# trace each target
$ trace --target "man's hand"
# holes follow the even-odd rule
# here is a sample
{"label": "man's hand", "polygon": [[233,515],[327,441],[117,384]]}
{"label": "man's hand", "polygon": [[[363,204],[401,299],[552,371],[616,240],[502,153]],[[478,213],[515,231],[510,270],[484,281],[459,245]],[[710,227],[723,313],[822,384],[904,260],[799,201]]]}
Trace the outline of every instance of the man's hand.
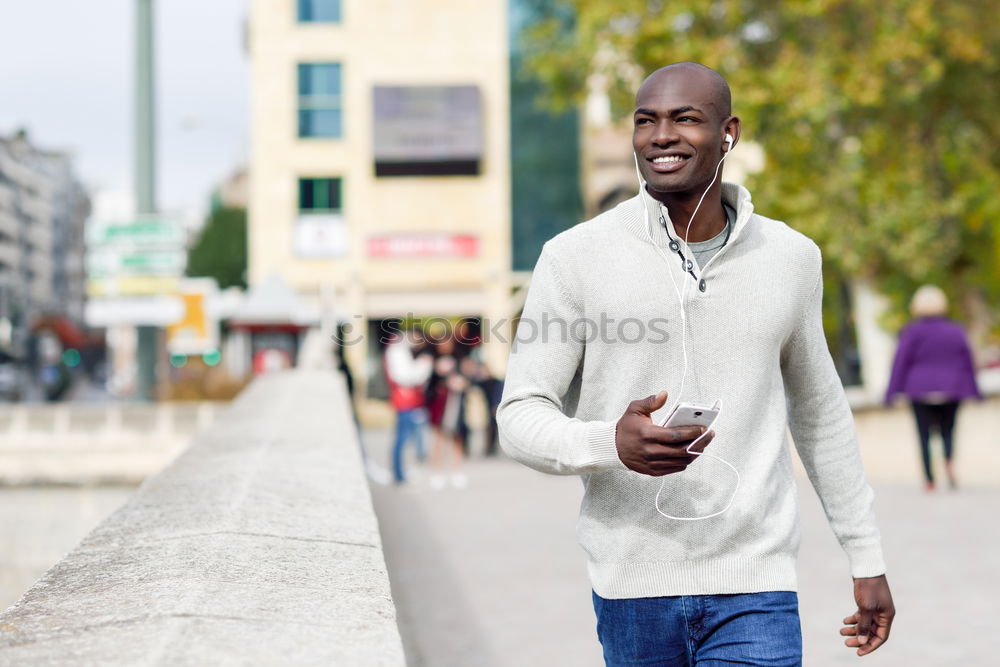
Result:
{"label": "man's hand", "polygon": [[[660,476],[683,471],[698,455],[687,452],[687,447],[707,430],[701,426],[660,427],[652,423],[650,415],[665,404],[667,397],[666,391],[644,399],[632,401],[617,423],[616,432],[616,445],[620,459],[630,469],[646,475]],[[692,450],[700,452],[711,442],[715,432],[710,432],[703,437]]]}
{"label": "man's hand", "polygon": [[862,657],[875,650],[887,641],[895,613],[891,593],[885,575],[875,577],[854,579],[854,595],[859,609],[843,621],[846,627],[841,629],[840,634],[849,638],[845,642],[846,647],[857,648],[857,654]]}

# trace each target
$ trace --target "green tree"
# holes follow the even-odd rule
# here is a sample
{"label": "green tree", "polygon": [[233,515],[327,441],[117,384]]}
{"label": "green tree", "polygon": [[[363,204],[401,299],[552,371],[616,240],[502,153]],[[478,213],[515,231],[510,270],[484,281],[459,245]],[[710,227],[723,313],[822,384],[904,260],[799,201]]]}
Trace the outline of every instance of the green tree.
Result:
{"label": "green tree", "polygon": [[766,168],[749,182],[758,212],[787,221],[816,240],[822,246],[829,276],[867,279],[890,297],[896,306],[890,325],[898,325],[904,317],[904,305],[917,285],[930,281],[943,286],[960,308],[975,301],[996,304],[1000,294],[1000,133],[994,114],[1000,103],[1000,27],[992,0],[797,0],[714,0],[710,2],[668,3],[662,0],[563,0],[563,6],[574,15],[573,23],[558,15],[534,26],[528,66],[548,87],[554,107],[580,102],[590,77],[598,73],[608,82],[616,114],[630,116],[634,91],[644,75],[667,63],[694,59],[716,69],[727,78],[734,92],[734,110],[744,121],[744,139],[761,143],[767,155]]}
{"label": "green tree", "polygon": [[214,210],[208,217],[195,244],[191,247],[188,253],[186,275],[194,277],[212,277],[216,279],[221,289],[232,286],[246,287],[247,251],[246,210],[242,208],[228,208],[222,207]]}

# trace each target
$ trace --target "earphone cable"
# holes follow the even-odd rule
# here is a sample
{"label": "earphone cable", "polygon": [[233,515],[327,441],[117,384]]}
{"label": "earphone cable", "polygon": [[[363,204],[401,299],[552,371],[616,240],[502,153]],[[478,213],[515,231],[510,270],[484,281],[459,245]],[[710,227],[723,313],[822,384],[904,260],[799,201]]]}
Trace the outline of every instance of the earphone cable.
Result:
{"label": "earphone cable", "polygon": [[[658,513],[666,518],[681,521],[694,521],[712,518],[723,514],[731,507],[741,484],[741,476],[737,468],[717,455],[695,451],[691,449],[708,434],[721,413],[721,403],[719,412],[704,433],[690,443],[686,449],[687,453],[700,457],[706,456],[722,463],[732,470],[736,477],[736,485],[726,505],[720,510],[708,515],[697,517],[680,517],[669,515],[660,509],[659,500],[665,486],[666,476],[662,479],[654,500],[654,506]],[[686,305],[687,293],[687,283],[679,291],[671,269],[668,274],[680,304],[682,335],[682,376],[679,390],[671,411],[679,404],[684,390],[688,368],[688,360],[686,343],[687,331]],[[639,169],[637,153],[633,152],[635,166],[640,188],[640,198],[643,204],[644,216],[644,226],[648,236],[655,249],[669,265],[670,261],[652,236],[649,210],[646,200],[645,185]],[[712,180],[701,196],[697,205],[688,222],[683,242],[688,254],[692,255],[688,243],[689,233],[694,220],[707,193],[716,182],[723,162],[732,150],[733,145],[730,141],[730,146],[725,155],[719,160]],[[685,264],[684,268],[688,269],[688,262],[694,262],[681,255]],[[672,238],[668,230],[664,219],[664,229],[668,236]]]}

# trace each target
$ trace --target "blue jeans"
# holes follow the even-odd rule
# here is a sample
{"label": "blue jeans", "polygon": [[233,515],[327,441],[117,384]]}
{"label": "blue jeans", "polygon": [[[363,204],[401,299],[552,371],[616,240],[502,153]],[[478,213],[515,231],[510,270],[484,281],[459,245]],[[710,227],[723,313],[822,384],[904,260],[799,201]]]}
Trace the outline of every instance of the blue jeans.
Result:
{"label": "blue jeans", "polygon": [[397,412],[396,434],[393,449],[393,465],[395,482],[405,482],[405,476],[402,463],[403,459],[403,451],[407,442],[412,438],[416,439],[417,455],[419,460],[425,460],[425,425],[427,421],[426,411],[423,407]]}
{"label": "blue jeans", "polygon": [[597,631],[608,667],[632,665],[672,667],[685,666],[745,665],[782,667],[802,665],[802,645],[797,596],[795,592],[765,592],[737,595],[712,595],[622,599],[605,599],[594,593],[593,598],[597,621]]}

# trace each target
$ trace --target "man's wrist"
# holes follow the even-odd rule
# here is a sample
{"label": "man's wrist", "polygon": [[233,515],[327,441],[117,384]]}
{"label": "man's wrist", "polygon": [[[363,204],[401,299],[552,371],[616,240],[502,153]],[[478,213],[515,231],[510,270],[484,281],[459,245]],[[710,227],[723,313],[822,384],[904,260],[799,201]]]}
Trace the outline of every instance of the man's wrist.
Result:
{"label": "man's wrist", "polygon": [[612,468],[626,468],[619,455],[617,444],[617,422],[594,421],[587,424],[587,446],[591,456],[596,464],[601,467]]}
{"label": "man's wrist", "polygon": [[845,549],[850,563],[850,572],[853,578],[857,579],[864,578],[871,578],[884,575],[887,569],[884,560],[880,544],[876,541],[875,543],[862,546],[854,546]]}

